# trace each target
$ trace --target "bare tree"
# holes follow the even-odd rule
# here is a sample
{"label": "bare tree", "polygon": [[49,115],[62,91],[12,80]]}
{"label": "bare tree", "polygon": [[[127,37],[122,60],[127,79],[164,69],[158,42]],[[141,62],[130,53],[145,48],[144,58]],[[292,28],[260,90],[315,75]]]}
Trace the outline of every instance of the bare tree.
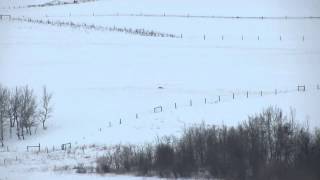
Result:
{"label": "bare tree", "polygon": [[8,112],[10,123],[10,137],[12,137],[12,128],[15,127],[15,123],[16,125],[17,130],[16,132],[19,139],[20,139],[19,115],[19,108],[21,108],[21,89],[17,87],[10,93],[9,106]]}
{"label": "bare tree", "polygon": [[3,144],[4,139],[4,135],[5,127],[4,127],[6,122],[7,116],[7,111],[9,95],[9,91],[5,88],[0,85],[0,138],[2,147],[4,146],[4,142]]}
{"label": "bare tree", "polygon": [[52,93],[48,93],[45,85],[43,88],[43,94],[41,100],[41,109],[39,114],[40,116],[40,120],[42,124],[43,129],[46,129],[45,123],[51,116],[51,112],[52,114],[53,109],[51,105]]}
{"label": "bare tree", "polygon": [[20,125],[21,135],[24,140],[24,129],[26,129],[26,132],[30,134],[31,136],[31,127],[36,126],[36,115],[37,117],[36,108],[37,110],[36,98],[33,93],[33,92],[34,91],[27,86],[23,88],[23,91],[21,100],[20,117]]}

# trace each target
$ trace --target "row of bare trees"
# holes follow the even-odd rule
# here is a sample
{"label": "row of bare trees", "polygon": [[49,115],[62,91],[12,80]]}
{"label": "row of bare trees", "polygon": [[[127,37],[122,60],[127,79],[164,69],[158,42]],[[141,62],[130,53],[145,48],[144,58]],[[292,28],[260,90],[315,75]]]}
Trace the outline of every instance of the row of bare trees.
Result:
{"label": "row of bare trees", "polygon": [[315,180],[320,179],[320,173],[318,168],[320,167],[320,130],[310,131],[307,125],[300,125],[296,123],[294,110],[287,117],[279,108],[269,108],[259,114],[250,117],[244,122],[235,127],[219,126],[215,126],[203,124],[194,126],[186,129],[181,137],[168,137],[158,140],[155,144],[144,146],[119,146],[112,152],[104,156],[97,159],[97,172],[136,172],[141,175],[153,175],[157,174],[162,177],[192,177],[243,180],[289,180],[302,179]]}
{"label": "row of bare trees", "polygon": [[12,89],[5,87],[0,84],[0,135],[1,145],[4,146],[4,140],[8,137],[12,138],[13,134],[15,133],[18,139],[25,139],[25,134],[32,135],[32,128],[35,128],[35,134],[38,124],[42,124],[42,128],[46,129],[45,123],[51,116],[53,109],[51,105],[52,93],[48,93],[45,85],[43,88],[43,93],[40,99],[37,97],[32,89],[27,86],[21,87],[16,87]]}

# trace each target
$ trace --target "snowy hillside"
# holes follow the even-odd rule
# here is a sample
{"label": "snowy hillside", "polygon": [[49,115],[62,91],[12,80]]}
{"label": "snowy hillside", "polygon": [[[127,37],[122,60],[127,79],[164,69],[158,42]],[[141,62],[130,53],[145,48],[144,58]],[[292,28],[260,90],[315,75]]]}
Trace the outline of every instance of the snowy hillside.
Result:
{"label": "snowy hillside", "polygon": [[[311,128],[320,127],[320,114],[318,110],[320,99],[320,91],[317,86],[320,82],[320,45],[320,18],[300,18],[286,19],[284,17],[320,17],[320,2],[315,0],[302,1],[248,1],[215,1],[203,0],[199,1],[165,0],[157,1],[135,0],[106,0],[46,7],[22,8],[13,7],[47,3],[51,0],[1,0],[0,5],[0,14],[8,14],[15,18],[29,18],[35,20],[68,22],[105,27],[140,29],[178,35],[182,38],[150,37],[86,28],[61,27],[48,24],[31,23],[3,18],[0,22],[0,84],[11,87],[27,85],[34,88],[39,95],[44,84],[53,94],[54,113],[52,118],[48,120],[48,130],[38,130],[37,136],[27,136],[25,141],[17,141],[14,137],[5,143],[13,152],[0,154],[0,179],[21,179],[13,169],[22,166],[22,174],[29,170],[27,163],[33,158],[27,158],[26,146],[39,143],[46,147],[58,146],[69,141],[78,146],[91,144],[104,145],[153,142],[156,138],[168,135],[179,136],[185,127],[199,123],[235,125],[246,118],[270,106],[278,106],[288,113],[291,107],[296,110],[297,119],[303,123],[309,122]],[[256,17],[282,17],[278,19],[259,19],[188,17],[193,15],[197,16]],[[7,158],[13,158],[23,156],[26,164],[19,165],[15,163],[5,166],[1,161]],[[44,177],[50,177],[51,167],[46,165],[43,169],[36,167],[34,171],[45,171]],[[297,85],[306,85],[306,92],[297,92]],[[154,107],[163,106],[163,112],[154,113]],[[74,178],[67,174],[55,178]],[[90,155],[97,153],[93,149]],[[181,15],[176,18],[171,15]]]}

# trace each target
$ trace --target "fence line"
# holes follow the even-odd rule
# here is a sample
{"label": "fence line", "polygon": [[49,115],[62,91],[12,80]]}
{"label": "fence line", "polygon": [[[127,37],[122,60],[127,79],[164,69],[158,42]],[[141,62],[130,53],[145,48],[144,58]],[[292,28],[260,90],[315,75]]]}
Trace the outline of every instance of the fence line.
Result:
{"label": "fence line", "polygon": [[[289,89],[283,90],[276,89],[273,91],[265,91],[261,90],[257,91],[247,91],[238,93],[232,92],[231,95],[218,95],[216,99],[211,99],[211,102],[208,97],[204,97],[204,101],[201,102],[205,105],[208,104],[216,104],[229,101],[228,100],[228,98],[230,98],[229,100],[235,100],[242,97],[246,99],[248,99],[251,97],[261,97],[273,95],[275,96],[279,94],[283,94],[295,92],[304,92],[308,91],[306,85],[297,85],[296,88]],[[161,105],[158,106],[154,107],[152,113],[149,112],[148,114],[155,114],[170,110],[170,105],[165,108]],[[190,98],[188,104],[182,105],[179,106],[180,107],[192,107],[194,106],[192,98],[191,100]],[[309,90],[315,90],[320,92],[320,85],[318,84],[314,87],[310,87]],[[174,110],[178,110],[178,102],[174,102],[172,107],[171,108],[173,107]],[[136,113],[136,120],[137,118],[137,114],[140,114],[139,118],[141,118],[143,113]],[[109,128],[111,123],[109,120]]]}
{"label": "fence line", "polygon": [[[188,13],[186,14],[169,14],[164,12],[163,14],[149,13],[118,13],[120,12],[114,13],[93,13],[95,12],[88,14],[72,14],[73,17],[92,17],[96,16],[109,17],[152,17],[173,18],[195,18],[216,19],[236,19],[267,20],[296,20],[313,19],[320,20],[320,16],[229,16],[209,15],[192,15]],[[68,15],[44,15],[47,17],[68,17]]]}
{"label": "fence line", "polygon": [[101,31],[118,32],[130,34],[134,35],[145,36],[159,37],[176,38],[180,38],[180,35],[171,34],[169,33],[159,32],[151,30],[139,29],[126,28],[124,27],[122,28],[114,26],[112,27],[96,25],[92,24],[80,23],[75,23],[71,21],[67,22],[58,20],[54,21],[50,20],[35,19],[22,17],[11,17],[11,20],[31,23],[38,24],[42,24],[63,27],[81,28],[83,29]]}
{"label": "fence line", "polygon": [[[116,27],[115,25],[111,26],[105,26],[92,24],[82,23],[75,23],[71,21],[52,20],[46,19],[47,20],[39,19],[35,19],[24,17],[13,17],[10,15],[0,15],[0,20],[4,19],[8,19],[14,21],[19,21],[37,24],[42,24],[55,26],[62,27],[69,27],[73,28],[100,31],[118,32],[123,33],[142,36],[161,37],[173,38],[184,39],[202,39],[203,41],[212,40],[219,40],[223,41],[226,39],[225,35],[220,35],[220,36],[204,34],[198,36],[192,35],[190,36],[185,34],[179,33],[175,34],[171,33],[159,32],[151,30],[129,28],[123,27]],[[239,40],[243,41],[255,39],[258,41],[271,39],[275,40],[277,39],[280,41],[289,40],[293,40],[305,42],[306,38],[304,34],[300,36],[295,36],[287,39],[281,35],[277,36],[278,37],[273,36],[273,38],[269,36],[266,38],[262,38],[264,37],[260,35],[253,37],[255,36],[247,36],[247,39],[243,34],[239,37],[231,36],[233,38],[230,40]],[[50,16],[45,16],[48,17]]]}
{"label": "fence line", "polygon": [[5,8],[3,7],[0,9],[17,9],[34,8],[38,8],[54,6],[58,6],[67,5],[76,4],[92,2],[97,1],[95,0],[74,0],[71,2],[64,2],[66,1],[60,2],[62,1],[54,2],[50,2],[39,4],[24,5],[10,6]]}

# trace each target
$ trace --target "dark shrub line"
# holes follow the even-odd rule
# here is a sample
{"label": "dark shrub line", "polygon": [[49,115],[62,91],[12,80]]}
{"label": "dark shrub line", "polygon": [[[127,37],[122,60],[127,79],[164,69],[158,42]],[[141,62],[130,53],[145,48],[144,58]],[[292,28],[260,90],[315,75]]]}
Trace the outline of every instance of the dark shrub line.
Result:
{"label": "dark shrub line", "polygon": [[143,29],[135,29],[123,27],[123,28],[118,27],[114,26],[113,27],[103,26],[91,24],[91,25],[83,23],[66,22],[58,20],[55,21],[49,20],[34,19],[22,17],[14,17],[10,20],[20,21],[37,24],[44,24],[61,27],[65,27],[80,28],[90,30],[102,31],[117,32],[125,33],[135,35],[145,36],[160,37],[177,38],[181,38],[181,35],[177,35],[166,33],[158,32],[151,30],[151,31]]}
{"label": "dark shrub line", "polygon": [[143,146],[121,145],[117,146],[116,150],[104,156],[97,159],[97,173],[115,172],[122,173],[136,173],[139,175],[158,175],[161,177],[190,177],[213,178],[244,180],[248,179],[257,180],[265,180],[308,179],[313,180],[320,179],[320,173],[318,169],[320,166],[320,129],[310,132],[308,127],[302,126],[296,123],[293,110],[289,116],[285,116],[281,110],[277,108],[269,108],[261,113],[254,116],[250,116],[247,120],[235,127],[217,126],[208,126],[204,123],[186,129],[181,137],[166,137],[159,140],[156,143]]}

